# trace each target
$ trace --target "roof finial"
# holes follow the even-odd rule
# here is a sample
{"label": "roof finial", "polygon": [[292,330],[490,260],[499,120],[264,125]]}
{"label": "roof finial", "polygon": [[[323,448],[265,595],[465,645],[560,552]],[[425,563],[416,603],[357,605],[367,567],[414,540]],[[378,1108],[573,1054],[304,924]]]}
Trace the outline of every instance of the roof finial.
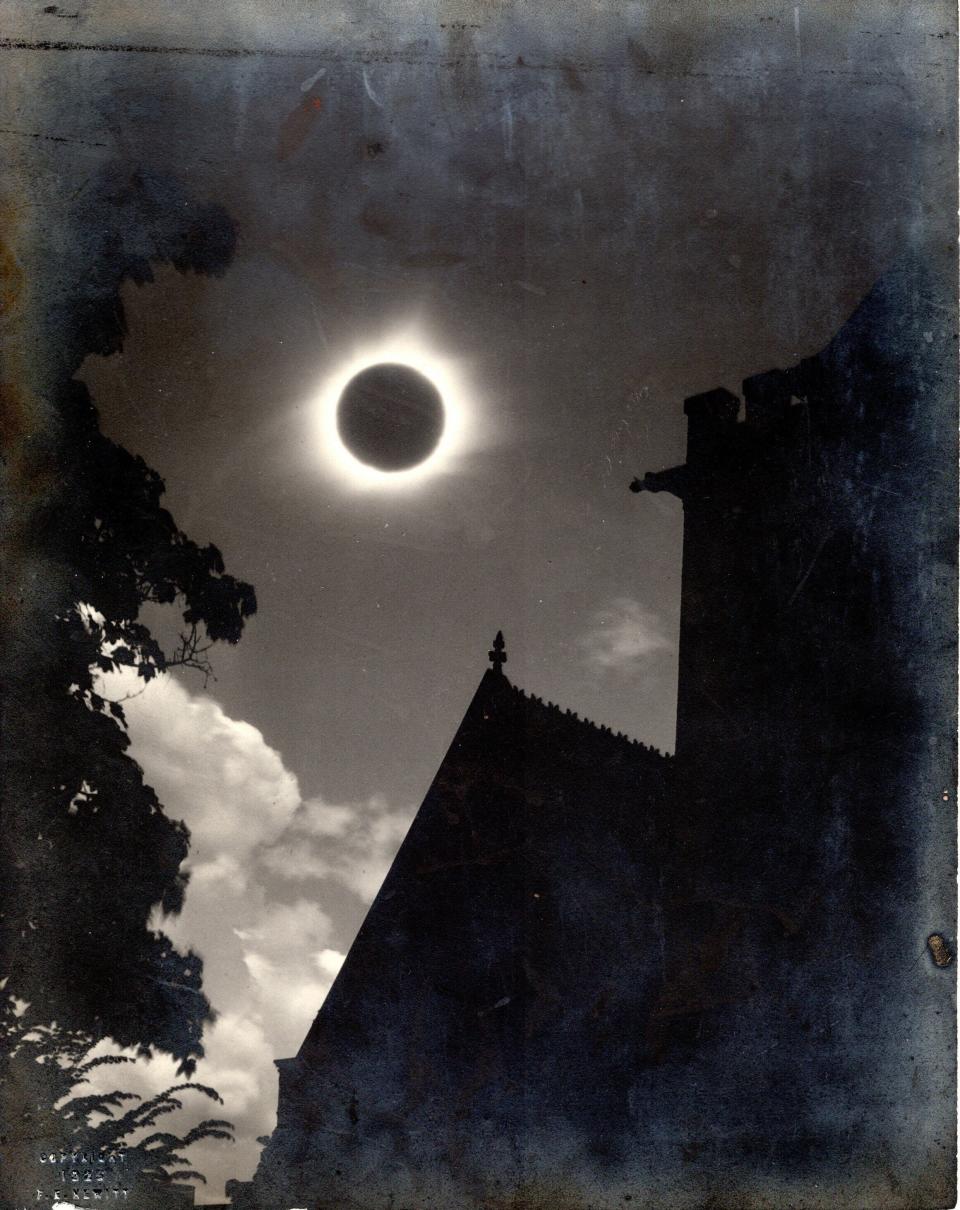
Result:
{"label": "roof finial", "polygon": [[507,656],[505,650],[505,642],[502,631],[498,631],[493,642],[493,648],[488,653],[488,657],[495,673],[502,675],[502,667],[507,661]]}

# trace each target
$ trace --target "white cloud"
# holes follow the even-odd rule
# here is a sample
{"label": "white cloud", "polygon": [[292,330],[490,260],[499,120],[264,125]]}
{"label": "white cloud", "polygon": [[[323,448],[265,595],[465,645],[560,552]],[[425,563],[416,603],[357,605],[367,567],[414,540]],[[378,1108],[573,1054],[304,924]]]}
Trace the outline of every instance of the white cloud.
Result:
{"label": "white cloud", "polygon": [[376,894],[410,825],[414,812],[408,808],[392,808],[381,796],[374,796],[368,802],[349,806],[328,804],[316,799],[305,801],[296,811],[282,837],[262,854],[262,860],[270,869],[284,873],[290,880],[333,879],[365,902],[370,902]]}
{"label": "white cloud", "polygon": [[657,615],[630,597],[618,597],[594,614],[589,628],[578,642],[585,662],[596,671],[614,670],[628,671],[657,651],[670,649],[672,644],[663,632],[662,622]]}
{"label": "white cloud", "polygon": [[323,950],[315,956],[315,961],[321,972],[333,978],[335,978],[343,964],[346,955],[335,950],[327,948]]}
{"label": "white cloud", "polygon": [[[192,948],[204,958],[204,988],[219,1016],[204,1036],[205,1053],[194,1078],[217,1089],[227,1103],[213,1113],[201,1096],[173,1123],[186,1129],[204,1116],[225,1116],[237,1125],[237,1145],[202,1141],[191,1150],[194,1163],[209,1178],[202,1197],[219,1197],[224,1179],[250,1177],[260,1152],[255,1138],[272,1130],[276,1109],[276,1060],[295,1053],[336,977],[353,937],[352,925],[338,926],[332,883],[347,889],[363,903],[371,902],[409,825],[412,811],[392,809],[380,796],[354,806],[302,799],[297,779],[254,726],[229,717],[209,694],[195,694],[167,675],[144,686],[127,671],[104,677],[98,691],[115,700],[124,698],[133,755],[170,816],[184,820],[191,830],[190,879],[182,914],[156,921],[180,948]],[[149,1095],[178,1082],[173,1061],[159,1057],[135,1065],[97,1069],[98,1088],[123,1087]]]}
{"label": "white cloud", "polygon": [[268,906],[259,916],[255,925],[234,930],[237,936],[257,950],[276,955],[293,951],[301,953],[323,945],[330,937],[332,926],[330,918],[313,902],[302,899],[294,903],[275,903]]}
{"label": "white cloud", "polygon": [[285,768],[281,756],[266,743],[260,731],[248,723],[229,718],[210,695],[194,695],[171,676],[161,676],[144,688],[131,669],[104,679],[105,690],[113,699],[136,693],[124,704],[135,757],[147,773],[147,780],[172,815],[184,819],[191,831],[190,867],[195,871],[212,862],[223,868],[228,859],[234,859],[233,872],[261,845],[270,843],[282,833],[301,800],[296,777]]}
{"label": "white cloud", "polygon": [[233,929],[243,946],[243,962],[251,983],[250,994],[262,1017],[270,1022],[271,1035],[286,1054],[295,1051],[331,985],[344,955],[329,945],[333,932],[332,920],[315,903],[301,898],[294,903],[266,903],[250,926]]}

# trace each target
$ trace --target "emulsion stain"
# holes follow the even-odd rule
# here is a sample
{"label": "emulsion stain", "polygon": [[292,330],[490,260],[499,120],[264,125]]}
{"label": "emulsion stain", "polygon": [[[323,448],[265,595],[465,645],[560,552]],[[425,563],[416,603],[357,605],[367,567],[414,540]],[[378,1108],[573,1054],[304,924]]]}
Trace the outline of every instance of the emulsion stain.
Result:
{"label": "emulsion stain", "polygon": [[24,274],[18,261],[10,248],[0,240],[0,317],[12,311],[20,295],[23,286]]}
{"label": "emulsion stain", "polygon": [[307,94],[289,114],[281,125],[278,142],[277,157],[280,162],[287,160],[298,151],[308,136],[316,119],[323,107],[323,98],[312,91]]}
{"label": "emulsion stain", "polygon": [[396,216],[368,203],[363,209],[360,215],[360,222],[364,229],[381,238],[393,240],[399,239],[402,233]]}
{"label": "emulsion stain", "polygon": [[631,63],[635,70],[643,74],[650,74],[656,69],[653,59],[642,44],[633,38],[628,36],[626,40],[627,52]]}
{"label": "emulsion stain", "polygon": [[947,967],[953,962],[953,955],[943,935],[934,932],[928,937],[927,942],[935,965],[941,968]]}
{"label": "emulsion stain", "polygon": [[571,62],[565,59],[560,66],[563,79],[568,88],[576,92],[582,92],[586,90],[581,76],[575,65]]}

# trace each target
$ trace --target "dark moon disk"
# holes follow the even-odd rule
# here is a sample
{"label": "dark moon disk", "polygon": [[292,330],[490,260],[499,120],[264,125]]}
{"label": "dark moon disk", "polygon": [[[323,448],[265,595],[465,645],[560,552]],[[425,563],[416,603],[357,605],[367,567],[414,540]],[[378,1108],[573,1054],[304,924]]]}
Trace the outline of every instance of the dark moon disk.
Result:
{"label": "dark moon disk", "polygon": [[418,465],[431,455],[440,441],[444,424],[444,406],[439,390],[423,375],[405,364],[381,363],[362,370],[347,383],[338,401],[336,417],[338,435],[346,448],[360,463],[387,472],[404,470]]}

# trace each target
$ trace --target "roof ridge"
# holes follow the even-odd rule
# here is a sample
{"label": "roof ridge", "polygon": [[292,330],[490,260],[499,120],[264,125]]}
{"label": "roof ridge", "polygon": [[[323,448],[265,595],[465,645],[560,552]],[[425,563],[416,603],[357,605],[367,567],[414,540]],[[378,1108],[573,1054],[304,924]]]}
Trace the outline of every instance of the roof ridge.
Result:
{"label": "roof ridge", "polygon": [[504,678],[504,682],[511,692],[530,704],[534,705],[560,719],[567,720],[589,728],[613,743],[642,751],[663,761],[672,761],[673,755],[665,752],[621,732],[615,731],[608,726],[580,716],[577,712],[541,698],[518,687]]}

